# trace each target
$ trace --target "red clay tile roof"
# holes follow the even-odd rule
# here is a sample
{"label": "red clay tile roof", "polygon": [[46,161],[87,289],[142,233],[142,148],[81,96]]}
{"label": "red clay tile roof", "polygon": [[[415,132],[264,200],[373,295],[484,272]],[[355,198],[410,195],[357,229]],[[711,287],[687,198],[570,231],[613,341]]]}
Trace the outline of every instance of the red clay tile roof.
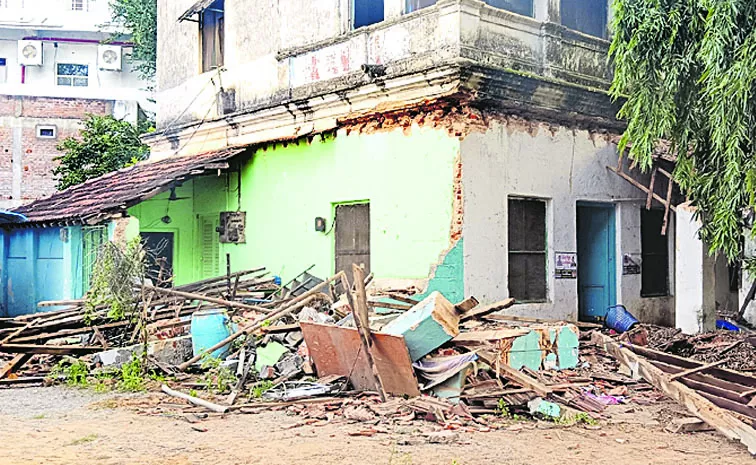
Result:
{"label": "red clay tile roof", "polygon": [[168,190],[175,181],[200,174],[206,169],[218,169],[213,164],[225,162],[242,152],[245,149],[227,149],[221,151],[189,156],[167,158],[156,162],[143,162],[131,167],[122,169],[72,187],[13,210],[27,217],[27,223],[47,223],[70,222],[94,224],[116,214],[123,213],[128,208]]}

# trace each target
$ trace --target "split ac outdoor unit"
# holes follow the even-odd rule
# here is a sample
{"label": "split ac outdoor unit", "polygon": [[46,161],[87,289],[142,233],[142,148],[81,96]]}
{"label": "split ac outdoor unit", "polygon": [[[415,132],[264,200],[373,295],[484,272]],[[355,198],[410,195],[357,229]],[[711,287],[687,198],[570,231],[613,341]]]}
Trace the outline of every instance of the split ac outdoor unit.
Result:
{"label": "split ac outdoor unit", "polygon": [[98,65],[101,70],[116,71],[122,71],[122,46],[106,45],[98,45]]}
{"label": "split ac outdoor unit", "polygon": [[42,41],[34,40],[18,40],[18,63],[25,66],[42,66],[43,62],[43,45]]}

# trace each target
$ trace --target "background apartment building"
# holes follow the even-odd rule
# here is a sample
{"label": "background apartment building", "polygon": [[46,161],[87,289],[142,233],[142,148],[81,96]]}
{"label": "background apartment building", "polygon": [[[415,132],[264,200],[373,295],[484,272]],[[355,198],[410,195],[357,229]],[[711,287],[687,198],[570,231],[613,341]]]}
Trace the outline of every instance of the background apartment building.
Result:
{"label": "background apartment building", "polygon": [[149,106],[146,86],[133,71],[128,59],[131,49],[127,38],[119,42],[110,40],[115,29],[110,23],[111,15],[107,0],[0,0],[0,209],[11,208],[55,192],[55,182],[52,172],[58,152],[55,147],[63,139],[77,133],[86,114],[110,114],[133,121],[137,120],[140,106]]}

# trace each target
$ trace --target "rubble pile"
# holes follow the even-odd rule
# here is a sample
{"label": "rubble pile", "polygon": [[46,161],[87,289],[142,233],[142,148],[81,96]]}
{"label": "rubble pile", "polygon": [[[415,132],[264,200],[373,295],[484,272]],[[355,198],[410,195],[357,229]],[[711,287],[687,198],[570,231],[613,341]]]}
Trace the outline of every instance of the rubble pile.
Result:
{"label": "rubble pile", "polygon": [[0,321],[0,350],[7,362],[0,369],[0,386],[24,386],[59,380],[58,362],[81,363],[79,377],[98,376],[115,367],[125,367],[136,357],[144,357],[149,369],[160,374],[153,386],[165,396],[148,410],[155,414],[205,415],[255,414],[268,410],[282,410],[300,419],[291,427],[327,424],[336,421],[362,424],[353,434],[371,436],[390,426],[429,422],[444,430],[485,431],[506,426],[509,418],[533,418],[560,423],[591,422],[606,418],[613,405],[654,403],[664,395],[679,402],[710,426],[756,450],[756,432],[749,426],[756,421],[756,378],[724,367],[729,364],[748,370],[752,345],[747,334],[715,333],[689,337],[667,329],[637,325],[620,335],[597,324],[547,320],[506,315],[513,299],[482,306],[474,297],[452,304],[439,292],[421,294],[369,291],[372,278],[355,266],[351,279],[342,271],[324,281],[305,272],[285,286],[259,268],[173,288],[142,287],[134,304],[140,310],[138,321],[109,319],[107,309],[87,310],[83,302],[55,302],[68,308]]}

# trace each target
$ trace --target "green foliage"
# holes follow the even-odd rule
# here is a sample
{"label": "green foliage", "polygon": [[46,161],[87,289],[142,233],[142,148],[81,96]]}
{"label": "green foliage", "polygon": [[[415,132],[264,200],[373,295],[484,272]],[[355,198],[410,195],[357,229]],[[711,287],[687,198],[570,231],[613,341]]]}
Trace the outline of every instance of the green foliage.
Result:
{"label": "green foliage", "polygon": [[571,426],[580,424],[584,424],[590,426],[598,426],[598,420],[583,412],[579,412],[572,416],[568,415],[564,415],[553,419],[554,423],[561,425],[567,426]]}
{"label": "green foliage", "polygon": [[261,381],[256,383],[252,386],[251,393],[252,397],[256,399],[262,398],[263,394],[275,386],[272,381]]}
{"label": "green foliage", "polygon": [[54,366],[50,373],[49,377],[53,380],[63,380],[67,386],[84,388],[89,386],[89,382],[88,378],[89,374],[89,366],[83,361],[69,358],[65,358]]}
{"label": "green foliage", "polygon": [[756,98],[754,92],[756,71],[756,2],[743,0],[613,0],[613,37],[610,54],[616,68],[611,92],[615,98],[628,96],[619,116],[628,120],[628,127],[620,144],[620,150],[629,149],[629,157],[646,171],[652,166],[652,155],[660,139],[671,142],[671,152],[678,160],[674,176],[695,207],[703,224],[699,234],[710,246],[711,252],[722,251],[731,262],[742,256],[743,208],[756,206],[756,155],[753,141],[756,134]]}
{"label": "green foliage", "polygon": [[111,116],[88,115],[84,121],[84,126],[78,137],[67,137],[56,147],[65,154],[56,158],[61,164],[52,171],[58,180],[57,189],[62,190],[119,169],[129,166],[147,158],[149,151],[149,147],[142,143],[138,136],[148,128],[136,126],[126,121],[119,120]]}
{"label": "green foliage", "polygon": [[106,242],[99,252],[90,280],[91,286],[87,294],[85,309],[85,319],[90,323],[98,306],[105,305],[108,309],[108,317],[116,322],[128,318],[135,322],[139,315],[139,309],[136,303],[137,292],[134,287],[142,283],[146,270],[144,249],[139,238],[134,238],[123,247],[111,242]]}
{"label": "green foliage", "polygon": [[66,444],[64,445],[69,446],[71,446],[80,445],[92,442],[96,440],[99,436],[96,434],[90,434]]}
{"label": "green foliage", "polygon": [[229,391],[236,382],[236,374],[226,366],[222,366],[222,362],[220,359],[213,357],[209,354],[204,354],[201,359],[200,366],[203,369],[208,371],[202,376],[202,382],[208,391],[218,394]]}
{"label": "green foliage", "polygon": [[[135,63],[134,68],[143,80],[150,81],[154,79],[156,71],[157,45],[157,0],[111,0],[110,5],[113,13],[112,20],[123,27],[131,36],[130,40],[135,44],[131,60]],[[118,39],[120,35],[116,35],[113,39]]]}
{"label": "green foliage", "polygon": [[145,372],[141,357],[134,353],[131,361],[122,365],[119,375],[120,375],[120,379],[117,385],[118,389],[122,391],[133,392],[139,392],[145,390],[145,380],[144,376]]}

